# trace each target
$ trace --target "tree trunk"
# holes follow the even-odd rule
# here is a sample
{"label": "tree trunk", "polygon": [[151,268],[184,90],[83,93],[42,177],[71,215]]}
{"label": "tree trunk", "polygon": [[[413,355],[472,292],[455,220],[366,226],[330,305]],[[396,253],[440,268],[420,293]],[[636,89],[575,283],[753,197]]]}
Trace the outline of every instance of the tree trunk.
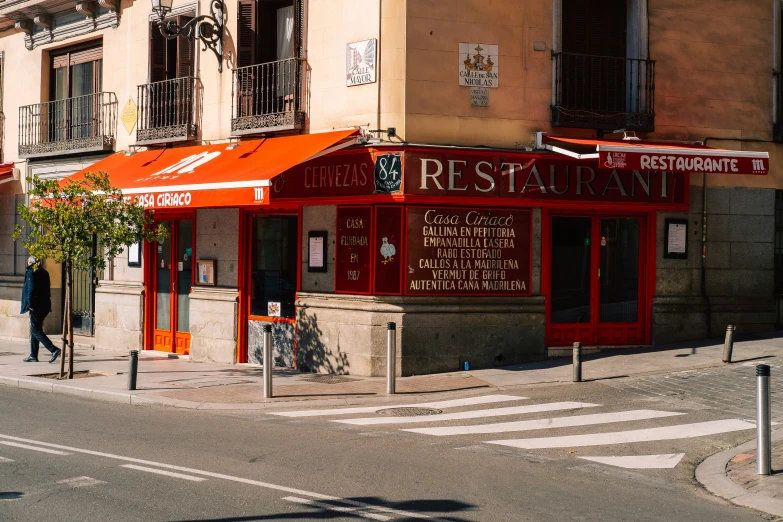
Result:
{"label": "tree trunk", "polygon": [[[65,371],[64,360],[65,362],[65,356],[67,352],[67,316],[65,312],[65,305],[63,308],[63,315],[61,335],[61,354],[59,368],[59,379],[63,379]],[[67,287],[66,289],[66,295],[67,293]]]}
{"label": "tree trunk", "polygon": [[72,313],[71,297],[72,295],[72,273],[73,269],[71,261],[66,261],[66,283],[67,287],[66,292],[66,302],[68,331],[68,350],[69,354],[68,369],[68,379],[73,379],[74,347]]}

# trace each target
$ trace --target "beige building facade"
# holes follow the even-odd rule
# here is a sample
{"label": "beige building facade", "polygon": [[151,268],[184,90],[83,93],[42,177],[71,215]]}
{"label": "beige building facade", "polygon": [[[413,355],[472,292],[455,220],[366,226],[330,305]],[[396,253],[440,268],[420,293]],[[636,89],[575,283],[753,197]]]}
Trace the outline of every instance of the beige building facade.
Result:
{"label": "beige building facade", "polygon": [[[115,258],[103,274],[81,274],[77,324],[90,345],[121,350],[163,347],[200,361],[259,362],[263,324],[274,325],[277,364],[312,371],[377,375],[384,373],[386,322],[398,326],[398,372],[406,375],[545,358],[548,348],[578,340],[597,345],[650,345],[718,335],[731,323],[746,331],[768,331],[780,324],[777,238],[782,210],[783,164],[777,160],[783,137],[781,71],[781,3],[777,0],[690,2],[667,0],[523,0],[507,2],[460,0],[227,0],[220,53],[183,37],[163,38],[150,3],[103,0],[66,4],[8,1],[0,4],[0,55],[2,59],[2,163],[13,164],[12,178],[0,179],[0,338],[27,339],[28,321],[18,313],[26,252],[11,240],[28,176],[64,178],[113,155],[246,142],[261,138],[317,134],[349,128],[363,129],[362,143],[343,152],[360,163],[366,150],[376,171],[381,154],[399,154],[404,177],[399,198],[384,199],[371,190],[359,199],[291,196],[273,208],[194,208],[183,214],[158,213],[172,228],[172,245],[146,246],[140,266]],[[529,273],[524,292],[415,295],[404,272],[400,292],[379,293],[375,268],[370,291],[348,291],[339,274],[342,207],[370,206],[373,223],[381,223],[377,206],[400,204],[409,224],[417,204],[459,208],[483,207],[530,211]],[[673,179],[686,183],[680,203],[643,203],[639,214],[621,200],[554,203],[502,200],[497,204],[448,191],[461,183],[460,165],[470,167],[486,155],[499,169],[512,158],[549,160],[541,136],[621,140],[623,130],[645,142],[672,142],[769,155],[767,175],[690,173]],[[289,227],[293,231],[279,251],[281,259],[293,252],[293,276],[274,275],[293,297],[269,297],[261,308],[276,302],[291,316],[288,323],[256,310],[256,298],[268,291],[271,271],[257,260],[269,256],[267,235],[282,244]],[[180,284],[174,272],[155,272],[169,249],[175,254],[188,251],[183,271],[196,271],[187,258],[215,261],[217,284],[173,287],[169,300],[159,301],[156,280]],[[640,267],[637,271],[622,270],[614,283],[576,281],[560,275],[584,268],[557,264],[575,246],[562,238],[583,232],[589,236],[575,258],[606,272],[614,265]],[[182,27],[215,8],[209,1],[175,1],[166,19]],[[59,266],[46,265],[52,276],[54,312],[47,318],[47,331],[56,333],[63,316]],[[672,222],[687,224],[687,257],[668,257],[667,231]],[[323,231],[328,245],[323,271],[310,271],[310,239]],[[397,248],[410,262],[413,249],[406,229]],[[634,237],[635,256],[623,257],[621,237]],[[432,199],[418,188],[442,186],[442,199]],[[173,334],[158,338],[154,321],[164,321]],[[366,66],[349,71],[359,52]]]}

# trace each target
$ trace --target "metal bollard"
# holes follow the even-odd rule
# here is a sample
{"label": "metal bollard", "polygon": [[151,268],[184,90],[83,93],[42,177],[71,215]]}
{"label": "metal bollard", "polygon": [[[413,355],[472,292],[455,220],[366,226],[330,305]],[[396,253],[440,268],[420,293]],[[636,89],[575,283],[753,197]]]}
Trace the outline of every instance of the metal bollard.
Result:
{"label": "metal bollard", "polygon": [[130,353],[129,363],[128,384],[128,390],[137,390],[137,384],[138,357],[139,353],[138,350],[131,350]]}
{"label": "metal bollard", "polygon": [[756,365],[757,385],[757,451],[758,475],[771,475],[771,432],[770,409],[770,392],[769,388],[770,370],[770,365]]}
{"label": "metal bollard", "polygon": [[733,347],[735,326],[728,325],[726,331],[725,339],[724,344],[723,357],[722,359],[724,363],[731,363]]}
{"label": "metal bollard", "polygon": [[267,324],[263,326],[264,337],[263,352],[263,378],[264,384],[263,389],[265,398],[273,398],[272,379],[272,329],[271,325]]}
{"label": "metal bollard", "polygon": [[396,323],[392,322],[388,322],[387,325],[387,394],[396,394]]}
{"label": "metal bollard", "polygon": [[581,382],[582,380],[581,350],[581,342],[573,342],[573,382]]}

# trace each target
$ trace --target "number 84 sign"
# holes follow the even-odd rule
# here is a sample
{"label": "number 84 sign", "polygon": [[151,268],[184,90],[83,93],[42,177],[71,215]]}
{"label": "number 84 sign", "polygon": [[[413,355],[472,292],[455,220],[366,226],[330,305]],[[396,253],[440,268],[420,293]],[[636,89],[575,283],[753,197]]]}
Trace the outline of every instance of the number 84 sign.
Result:
{"label": "number 84 sign", "polygon": [[386,194],[400,191],[401,182],[401,155],[390,153],[376,156],[374,175],[376,193],[384,193]]}

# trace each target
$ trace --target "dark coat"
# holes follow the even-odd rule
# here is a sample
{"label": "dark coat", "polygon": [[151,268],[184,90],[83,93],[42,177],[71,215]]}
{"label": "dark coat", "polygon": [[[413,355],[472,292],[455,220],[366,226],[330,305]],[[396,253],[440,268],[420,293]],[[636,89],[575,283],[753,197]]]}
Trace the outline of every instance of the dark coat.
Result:
{"label": "dark coat", "polygon": [[21,307],[21,313],[25,313],[32,309],[41,314],[47,314],[51,312],[50,278],[48,272],[38,265],[34,265],[27,268],[22,292]]}

